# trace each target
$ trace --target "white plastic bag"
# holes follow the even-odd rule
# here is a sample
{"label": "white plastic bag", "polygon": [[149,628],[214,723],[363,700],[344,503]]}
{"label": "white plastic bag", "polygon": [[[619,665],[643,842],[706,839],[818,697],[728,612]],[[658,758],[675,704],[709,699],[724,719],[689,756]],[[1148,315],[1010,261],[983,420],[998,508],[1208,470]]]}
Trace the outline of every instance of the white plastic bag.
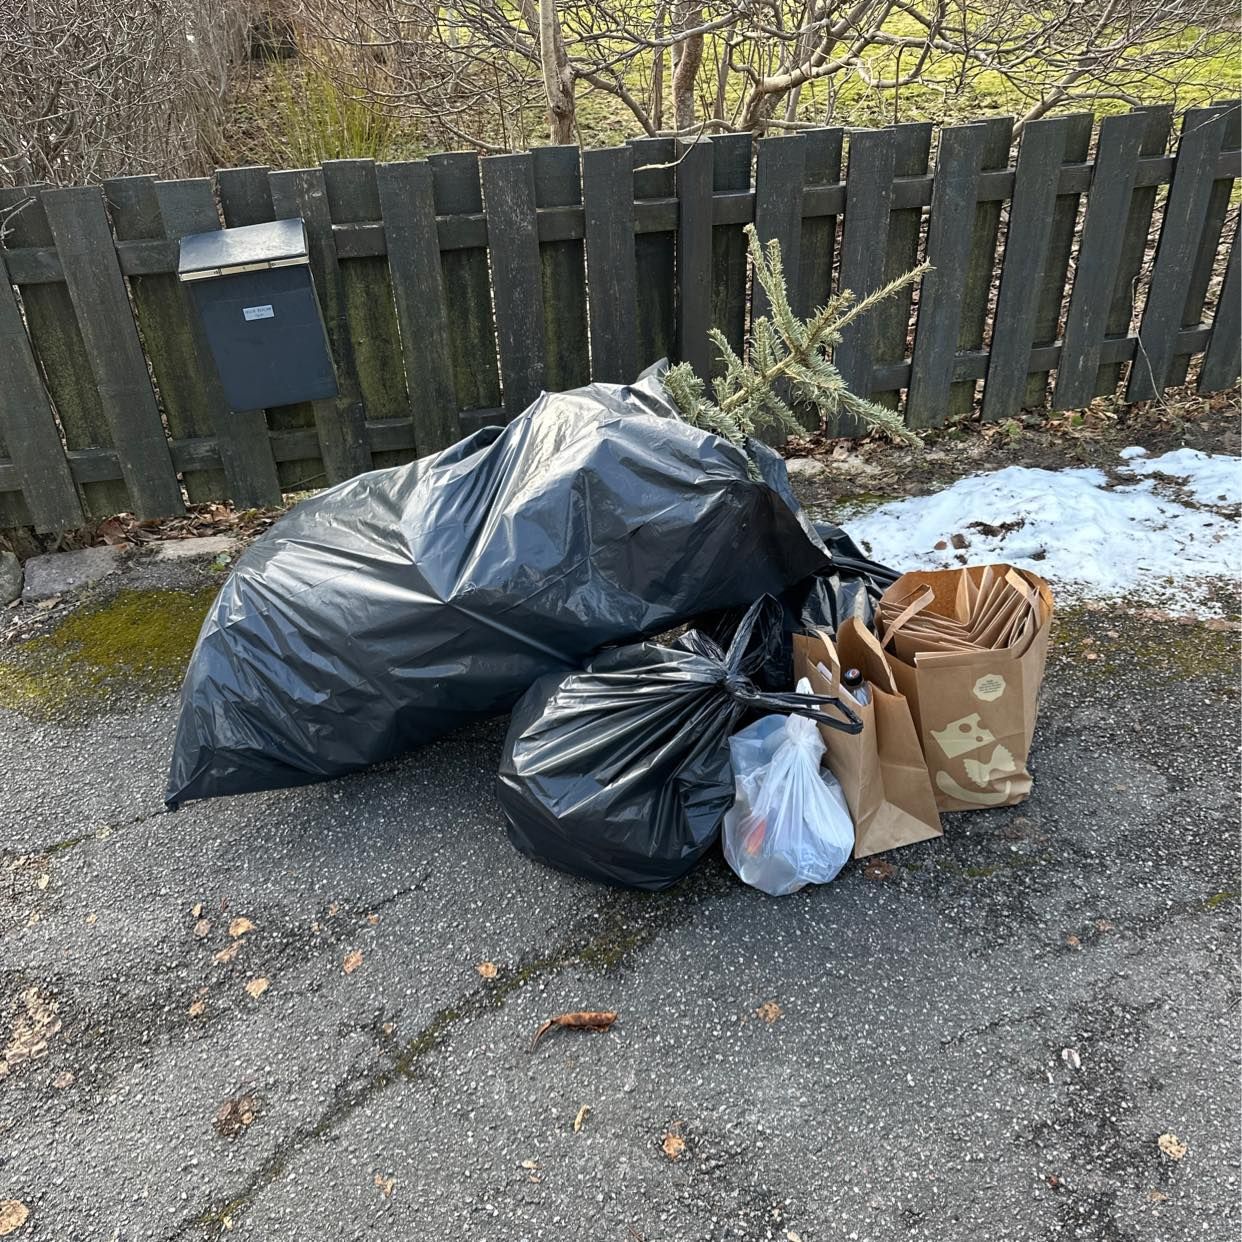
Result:
{"label": "white plastic bag", "polygon": [[[853,826],[840,784],[832,774],[819,766],[825,748],[814,721],[796,716],[771,715],[763,718],[730,738],[730,752],[735,781],[735,802],[723,821],[723,847],[728,864],[744,882],[774,897],[791,893],[808,884],[823,884],[833,879],[851,855],[854,842]],[[810,683],[804,678],[797,687],[799,693],[810,693]]]}

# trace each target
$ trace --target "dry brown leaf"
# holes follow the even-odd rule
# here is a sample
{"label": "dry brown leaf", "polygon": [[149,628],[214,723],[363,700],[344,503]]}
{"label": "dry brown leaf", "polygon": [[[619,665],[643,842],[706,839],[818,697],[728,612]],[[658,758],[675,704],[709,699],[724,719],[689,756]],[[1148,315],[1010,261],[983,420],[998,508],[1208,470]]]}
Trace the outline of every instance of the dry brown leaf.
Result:
{"label": "dry brown leaf", "polygon": [[385,1022],[382,1026],[382,1031],[385,1036],[391,1036],[396,1028],[396,1023],[389,1021],[391,1022]]}
{"label": "dry brown leaf", "polygon": [[482,978],[489,980],[496,978],[498,973],[498,969],[495,964],[489,961],[484,961],[476,965],[475,969]]}
{"label": "dry brown leaf", "polygon": [[230,921],[228,932],[231,938],[237,939],[254,930],[255,926],[252,921],[244,916],[239,916]]}
{"label": "dry brown leaf", "polygon": [[1078,936],[1070,934],[1065,937],[1065,943],[1071,947],[1080,947],[1081,942]]}
{"label": "dry brown leaf", "polygon": [[520,1167],[527,1170],[537,1170],[539,1166],[536,1161],[528,1159],[529,1160],[523,1160]]}
{"label": "dry brown leaf", "polygon": [[1115,924],[1107,919],[1099,919],[1095,921],[1095,927],[1098,932],[1105,933],[1115,930]]}
{"label": "dry brown leaf", "polygon": [[64,1090],[71,1086],[75,1080],[75,1076],[73,1072],[68,1070],[64,1070],[57,1074],[52,1080],[52,1086],[58,1090]]}
{"label": "dry brown leaf", "polygon": [[0,1236],[7,1236],[19,1229],[25,1224],[29,1216],[29,1209],[22,1202],[11,1199],[0,1201]]}
{"label": "dry brown leaf", "polygon": [[367,915],[367,923],[372,926],[377,925],[380,920],[380,916],[374,912]]}
{"label": "dry brown leaf", "polygon": [[386,1198],[391,1197],[396,1184],[396,1179],[391,1177],[385,1178],[377,1172],[374,1176],[374,1183],[380,1190],[382,1195]]}
{"label": "dry brown leaf", "polygon": [[266,977],[256,977],[248,982],[245,986],[245,989],[252,998],[257,999],[263,995],[270,986],[269,981]]}
{"label": "dry brown leaf", "polygon": [[206,1001],[200,998],[192,1002],[188,1008],[188,1017],[193,1018],[199,1017],[205,1012],[206,1006]]}
{"label": "dry brown leaf", "polygon": [[886,881],[892,879],[896,874],[896,866],[882,859],[876,859],[866,865],[863,873],[865,878],[877,881]]}
{"label": "dry brown leaf", "polygon": [[49,874],[45,872],[39,876],[36,882],[38,889],[42,891],[47,889],[50,879]]}
{"label": "dry brown leaf", "polygon": [[191,915],[196,919],[201,918],[203,911],[203,904],[201,901],[195,903],[191,909]]}
{"label": "dry brown leaf", "polygon": [[1171,1133],[1164,1133],[1157,1140],[1160,1150],[1172,1160],[1180,1162],[1186,1154],[1188,1149],[1187,1144]]}
{"label": "dry brown leaf", "polygon": [[36,985],[21,993],[21,1007],[13,1021],[10,1037],[0,1057],[0,1078],[4,1077],[16,1066],[24,1062],[41,1058],[48,1053],[48,1040],[61,1030],[62,1023],[58,1016],[58,1003],[53,999],[42,996]]}
{"label": "dry brown leaf", "polygon": [[664,1135],[662,1143],[662,1149],[666,1157],[671,1161],[675,1161],[684,1153],[686,1145],[683,1137],[674,1131],[671,1130]]}
{"label": "dry brown leaf", "polygon": [[361,950],[355,949],[347,953],[343,960],[342,969],[345,974],[351,974],[359,968],[363,961],[363,954]]}
{"label": "dry brown leaf", "polygon": [[256,1097],[247,1093],[225,1101],[217,1111],[214,1121],[215,1128],[222,1137],[234,1137],[252,1123],[258,1111],[258,1101]]}
{"label": "dry brown leaf", "polygon": [[213,956],[213,961],[220,964],[228,963],[235,959],[238,955],[242,946],[242,941],[238,940],[229,944],[217,952]]}
{"label": "dry brown leaf", "polygon": [[573,1131],[576,1133],[580,1132],[587,1117],[591,1111],[589,1106],[584,1104],[579,1109],[575,1117],[573,1124]]}
{"label": "dry brown leaf", "polygon": [[97,916],[94,912],[90,912],[85,918],[85,922],[89,925],[95,924]]}
{"label": "dry brown leaf", "polygon": [[212,924],[211,920],[205,918],[201,918],[196,921],[193,929],[193,933],[196,938],[202,939],[209,935],[212,928]]}
{"label": "dry brown leaf", "polygon": [[1158,1189],[1153,1189],[1149,1191],[1147,1198],[1150,1202],[1157,1203],[1167,1201],[1169,1198],[1168,1194]]}
{"label": "dry brown leaf", "polygon": [[554,1016],[543,1023],[536,1031],[529,1050],[534,1051],[541,1039],[553,1028],[583,1029],[602,1031],[609,1029],[615,1022],[618,1016],[617,1012],[601,1011],[575,1011]]}
{"label": "dry brown leaf", "polygon": [[336,916],[340,909],[339,903],[334,901],[335,902],[330,903],[327,909],[327,917],[332,918]]}
{"label": "dry brown leaf", "polygon": [[755,1012],[756,1016],[760,1018],[769,1024],[773,1023],[782,1017],[782,1009],[773,999],[762,1004]]}

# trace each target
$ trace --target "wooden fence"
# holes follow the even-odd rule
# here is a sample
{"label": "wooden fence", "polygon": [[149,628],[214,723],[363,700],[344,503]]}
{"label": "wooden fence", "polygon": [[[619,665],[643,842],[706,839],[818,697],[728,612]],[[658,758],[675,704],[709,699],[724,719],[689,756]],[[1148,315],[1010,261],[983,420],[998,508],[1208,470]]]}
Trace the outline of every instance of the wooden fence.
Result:
{"label": "wooden fence", "polygon": [[[1239,108],[1232,104],[1186,112],[1172,153],[1170,108],[1156,107],[1102,119],[1094,137],[1089,113],[1031,122],[1011,160],[1011,123],[1006,117],[941,130],[929,172],[934,129],[924,123],[869,130],[821,129],[768,139],[754,145],[745,134],[691,144],[645,138],[617,148],[579,152],[574,146],[482,158],[464,152],[379,166],[365,159],[327,162],[322,168],[220,170],[213,180],[123,177],[100,186],[0,191],[0,221],[7,219],[0,280],[0,524],[59,529],[123,510],[149,518],[182,512],[184,502],[278,503],[281,493],[332,482],[440,449],[476,427],[521,411],[540,391],[629,378],[661,355],[689,360],[705,374],[714,364],[706,334],[710,324],[740,346],[751,313],[743,224],[753,220],[762,238],[779,238],[795,306],[805,314],[837,287],[864,293],[927,257],[936,269],[855,327],[836,352],[852,388],[902,409],[914,427],[971,410],[981,381],[984,419],[1006,419],[1023,407],[1084,405],[1124,384],[1129,401],[1184,383],[1195,358],[1200,391],[1231,386],[1239,373],[1240,273],[1235,227],[1228,226],[1233,180],[1240,174]],[[341,391],[335,399],[263,411],[228,410],[176,272],[177,238],[221,227],[303,216]],[[1213,324],[1203,322],[1224,235],[1234,232]]]}

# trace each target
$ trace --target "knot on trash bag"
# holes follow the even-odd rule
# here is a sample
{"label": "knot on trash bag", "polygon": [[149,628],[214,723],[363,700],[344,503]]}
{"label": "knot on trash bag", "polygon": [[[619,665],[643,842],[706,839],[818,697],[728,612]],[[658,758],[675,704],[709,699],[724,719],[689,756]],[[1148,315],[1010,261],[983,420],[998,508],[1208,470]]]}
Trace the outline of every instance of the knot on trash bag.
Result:
{"label": "knot on trash bag", "polygon": [[[862,719],[839,697],[791,692],[772,693],[760,690],[751,679],[744,674],[734,671],[726,674],[722,683],[726,691],[735,702],[750,708],[800,716],[837,730],[853,734],[861,732],[863,727]],[[830,708],[841,715],[830,715],[819,708]]]}

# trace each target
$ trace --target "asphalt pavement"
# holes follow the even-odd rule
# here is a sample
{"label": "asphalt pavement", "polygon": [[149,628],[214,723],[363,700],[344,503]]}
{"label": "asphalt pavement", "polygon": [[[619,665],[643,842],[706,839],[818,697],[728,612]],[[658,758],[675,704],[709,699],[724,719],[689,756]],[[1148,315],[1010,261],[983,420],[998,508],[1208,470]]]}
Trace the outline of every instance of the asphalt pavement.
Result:
{"label": "asphalt pavement", "polygon": [[[594,1242],[1087,1239],[1102,1242],[1233,1239],[1239,1234],[1238,717],[1236,633],[1077,609],[1058,626],[1034,756],[1035,795],[1022,807],[947,817],[945,838],[886,855],[891,870],[852,863],[833,884],[776,901],[744,888],[715,856],[673,890],[656,896],[607,889],[536,866],[509,846],[492,789],[504,723],[452,737],[388,766],[330,784],[160,810],[176,702],[170,681],[80,676],[72,645],[42,651],[42,687],[10,677],[0,726],[0,1196],[26,1208],[19,1239],[445,1239]],[[157,570],[138,562],[104,588],[200,590],[215,580],[205,564]],[[530,1052],[533,1031],[553,1013],[613,1009],[612,1031],[554,1031]]]}

